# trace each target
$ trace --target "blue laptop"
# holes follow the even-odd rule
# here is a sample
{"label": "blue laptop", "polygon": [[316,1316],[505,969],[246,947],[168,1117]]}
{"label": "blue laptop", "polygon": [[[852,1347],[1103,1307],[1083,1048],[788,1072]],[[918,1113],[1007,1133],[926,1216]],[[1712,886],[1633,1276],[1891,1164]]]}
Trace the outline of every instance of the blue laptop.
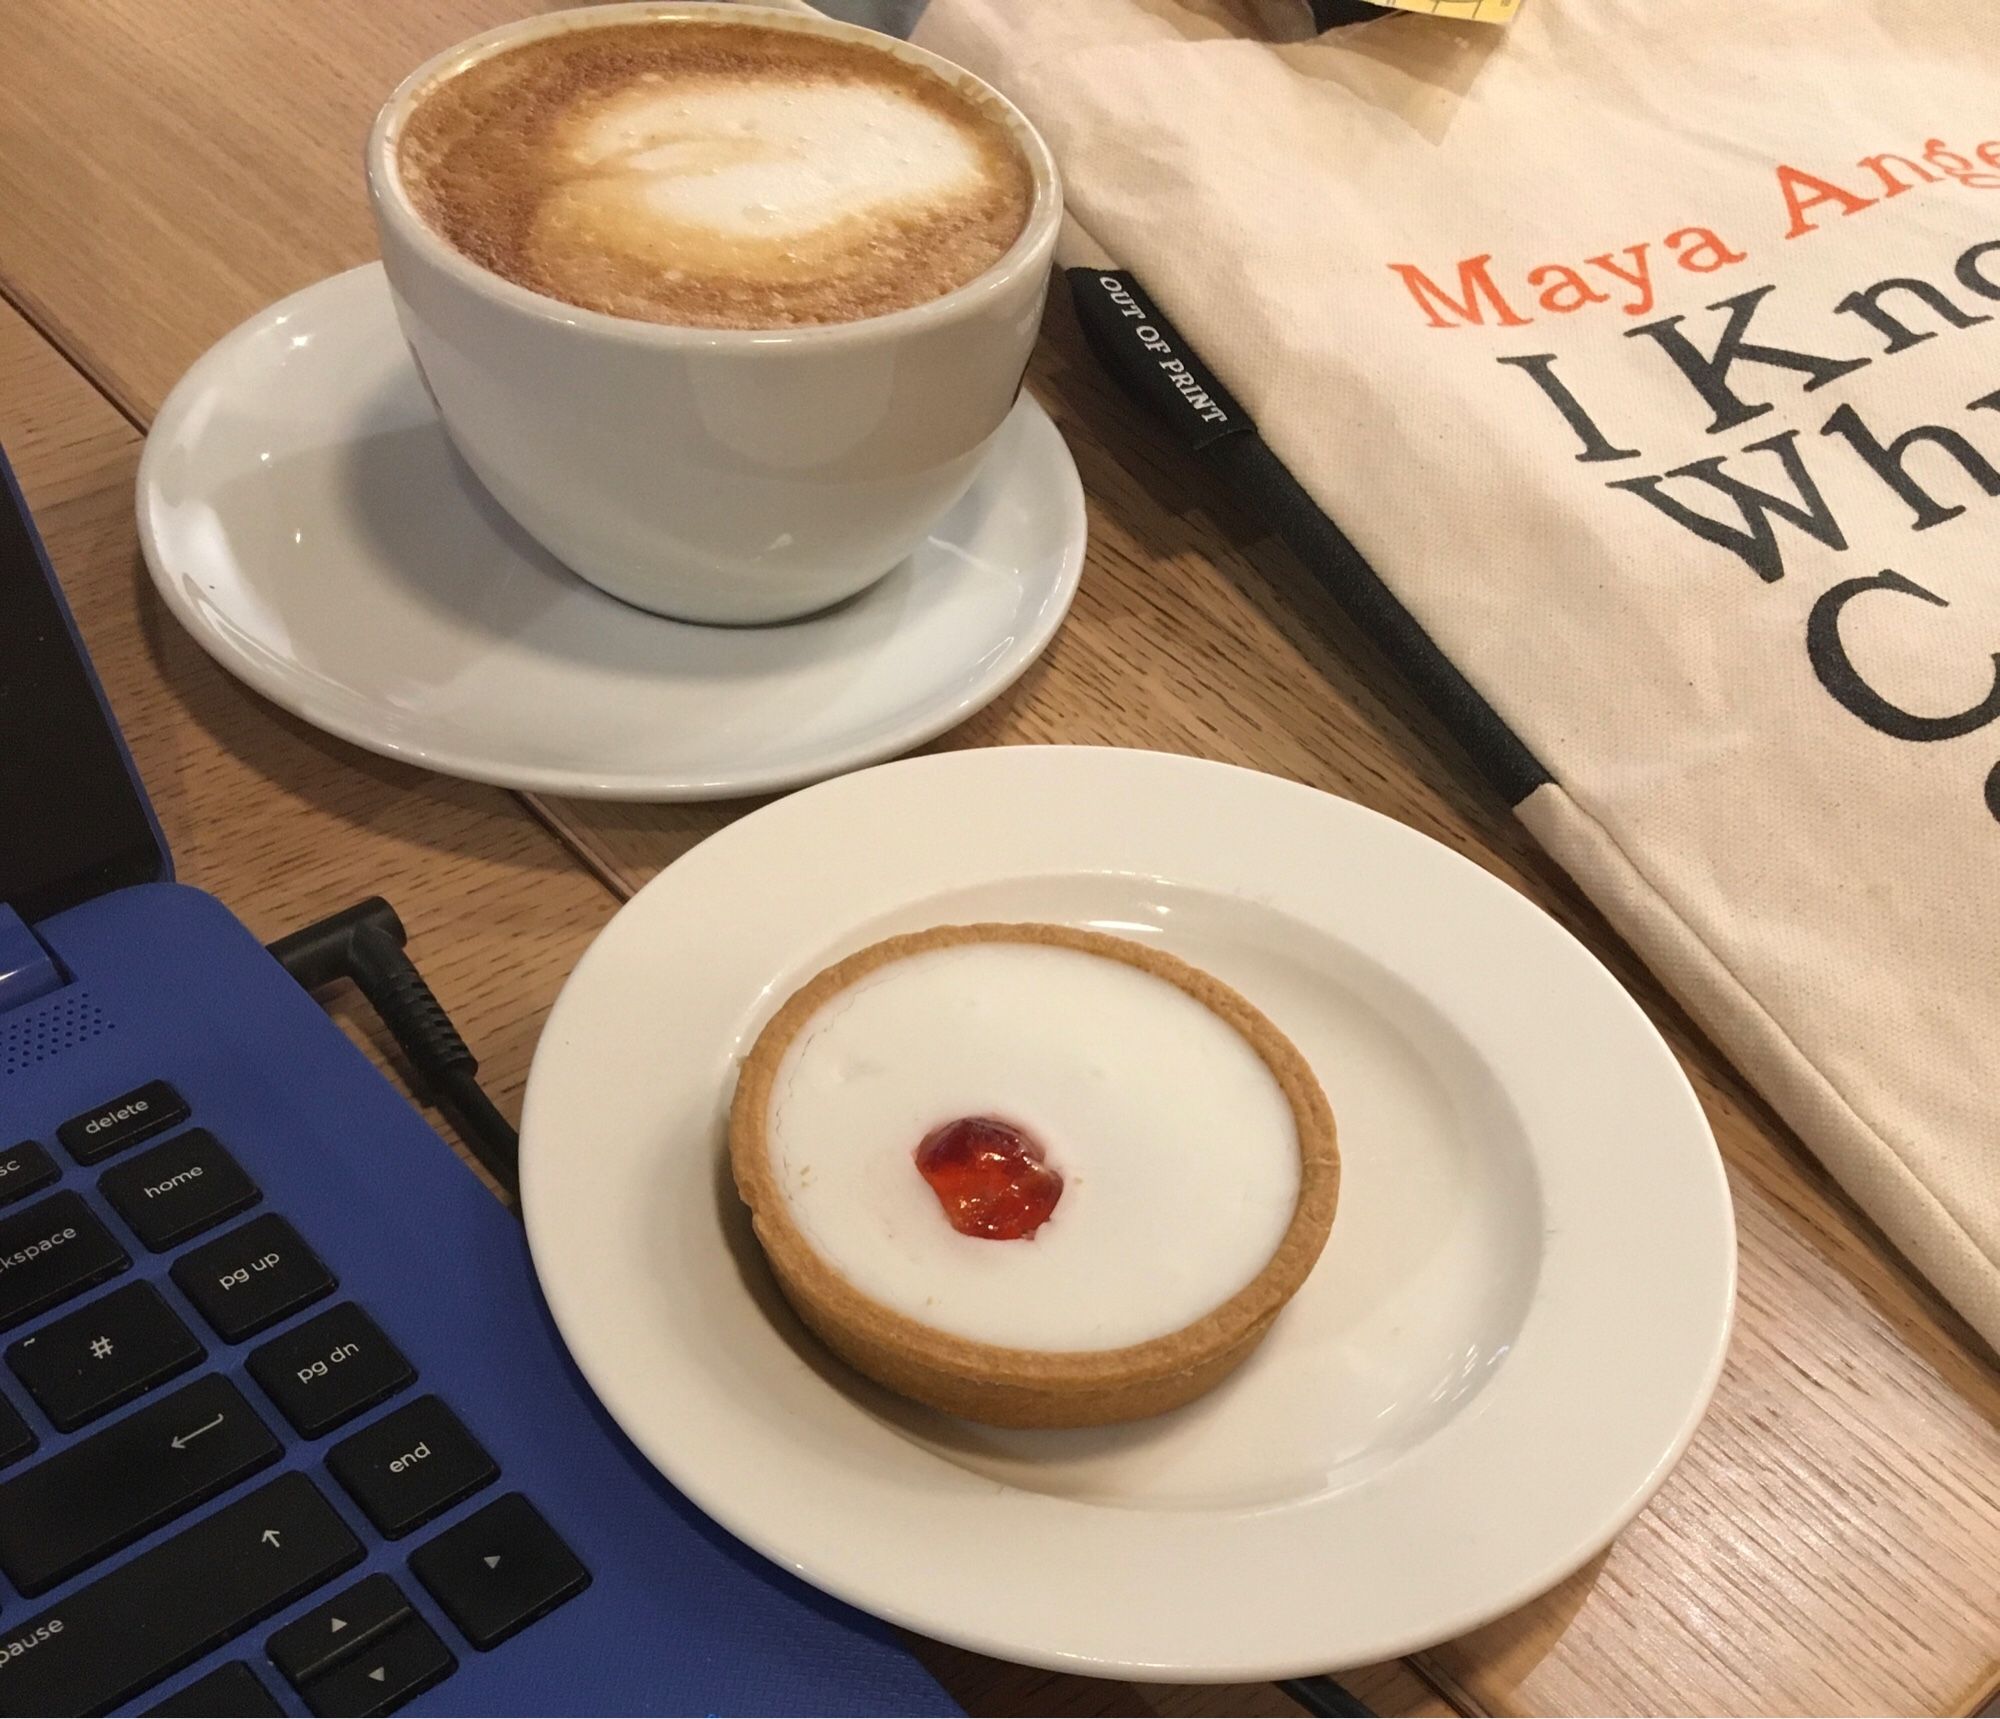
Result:
{"label": "blue laptop", "polygon": [[211,897],[170,882],[171,862],[3,458],[0,465],[0,1715],[142,1712],[169,1714],[941,1713],[956,1709],[889,1631],[778,1571],[709,1522],[659,1477],[611,1425],[568,1360],[536,1291],[520,1226],[246,929]]}

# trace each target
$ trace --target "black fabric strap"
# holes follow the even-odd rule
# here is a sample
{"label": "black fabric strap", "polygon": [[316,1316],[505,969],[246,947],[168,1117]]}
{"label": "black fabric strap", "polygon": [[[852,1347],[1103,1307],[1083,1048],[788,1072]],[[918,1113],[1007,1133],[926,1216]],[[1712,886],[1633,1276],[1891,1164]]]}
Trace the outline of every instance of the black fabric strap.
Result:
{"label": "black fabric strap", "polygon": [[1437,713],[1492,785],[1515,806],[1553,777],[1460,672],[1266,444],[1246,411],[1194,355],[1181,335],[1124,271],[1078,268],[1067,271],[1082,327],[1096,354],[1128,390],[1188,447],[1214,465],[1253,514],[1267,521],[1359,627],[1392,659],[1415,692]]}
{"label": "black fabric strap", "polygon": [[1392,14],[1393,8],[1369,3],[1369,0],[1308,0],[1316,30],[1323,32],[1338,27],[1362,22]]}

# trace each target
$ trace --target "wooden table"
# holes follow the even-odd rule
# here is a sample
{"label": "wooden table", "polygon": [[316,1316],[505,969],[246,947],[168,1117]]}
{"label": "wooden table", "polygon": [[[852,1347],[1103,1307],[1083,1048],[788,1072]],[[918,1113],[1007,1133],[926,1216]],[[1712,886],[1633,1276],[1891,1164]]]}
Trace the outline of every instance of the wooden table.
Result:
{"label": "wooden table", "polygon": [[[1547,860],[1317,587],[1188,463],[1131,421],[1056,307],[1033,381],[1075,448],[1091,504],[1092,550],[1077,609],[1042,666],[943,745],[1081,740],[1200,753],[1286,774],[1373,806],[1465,852],[1576,930],[1634,990],[1682,1057],[1724,1148],[1737,1201],[1742,1251],[1738,1335],[1713,1411],[1678,1473],[1610,1550],[1552,1594],[1472,1636],[1348,1680],[1384,1712],[1973,1712],[2000,1691],[2000,1375],[1993,1358],[1910,1273]],[[218,893],[267,936],[372,890],[394,898],[414,933],[414,951],[478,1051],[502,1105],[516,1104],[536,1032],[564,974],[622,897],[745,806],[617,807],[520,797],[424,775],[348,748],[272,710],[214,668],[155,602],[136,557],[130,492],[140,435],[173,380],[207,344],[268,300],[373,254],[358,166],[366,120],[402,71],[452,40],[533,7],[522,0],[4,0],[0,39],[0,426],[188,880]],[[1032,1673],[929,1644],[924,1654],[975,1712],[1293,1712],[1273,1689],[1144,1688]]]}

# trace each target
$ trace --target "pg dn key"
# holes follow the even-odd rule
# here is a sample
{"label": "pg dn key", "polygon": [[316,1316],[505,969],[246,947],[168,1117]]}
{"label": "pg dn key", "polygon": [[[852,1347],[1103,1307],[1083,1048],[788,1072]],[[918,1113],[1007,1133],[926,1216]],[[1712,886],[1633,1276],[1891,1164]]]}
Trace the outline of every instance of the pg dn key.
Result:
{"label": "pg dn key", "polygon": [[352,1303],[342,1303],[256,1349],[249,1358],[248,1370],[301,1436],[312,1438],[335,1428],[411,1383],[416,1375],[409,1362],[365,1313]]}

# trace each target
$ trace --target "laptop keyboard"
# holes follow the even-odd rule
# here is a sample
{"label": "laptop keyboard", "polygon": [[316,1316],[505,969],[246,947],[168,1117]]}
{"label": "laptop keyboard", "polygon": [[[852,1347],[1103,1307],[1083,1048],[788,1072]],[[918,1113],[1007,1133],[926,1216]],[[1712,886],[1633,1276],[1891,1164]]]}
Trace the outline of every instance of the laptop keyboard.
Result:
{"label": "laptop keyboard", "polygon": [[[72,1186],[48,1192],[64,1173],[41,1145],[25,1141],[0,1154],[0,1331],[42,1321],[7,1345],[0,1401],[0,1575],[27,1601],[86,1576],[60,1603],[32,1616],[0,1603],[0,1713],[97,1713],[135,1701],[185,1667],[324,1587],[325,1600],[149,1711],[165,1714],[279,1714],[273,1689],[288,1686],[315,1715],[390,1713],[454,1673],[461,1653],[490,1651],[584,1589],[590,1575],[527,1497],[504,1489],[503,1466],[442,1398],[419,1390],[418,1372],[371,1312],[341,1294],[337,1273],[281,1213],[256,1211],[263,1194],[219,1138],[198,1125],[171,1084],[156,1080],[64,1123],[56,1137],[77,1165],[91,1168],[122,1235]],[[412,1544],[402,1571],[332,1586],[369,1554],[364,1535]],[[167,1274],[179,1301],[138,1280],[94,1293],[132,1267],[135,1254],[178,1253]],[[239,1490],[299,1444],[339,1434],[308,1466]],[[420,1589],[449,1621],[455,1640],[410,1604]],[[230,1363],[239,1344],[250,1385],[202,1368]],[[444,1530],[425,1532],[447,1511],[493,1494]],[[32,1421],[37,1413],[63,1442],[47,1453]],[[174,1531],[133,1555],[134,1544],[168,1527]]]}

